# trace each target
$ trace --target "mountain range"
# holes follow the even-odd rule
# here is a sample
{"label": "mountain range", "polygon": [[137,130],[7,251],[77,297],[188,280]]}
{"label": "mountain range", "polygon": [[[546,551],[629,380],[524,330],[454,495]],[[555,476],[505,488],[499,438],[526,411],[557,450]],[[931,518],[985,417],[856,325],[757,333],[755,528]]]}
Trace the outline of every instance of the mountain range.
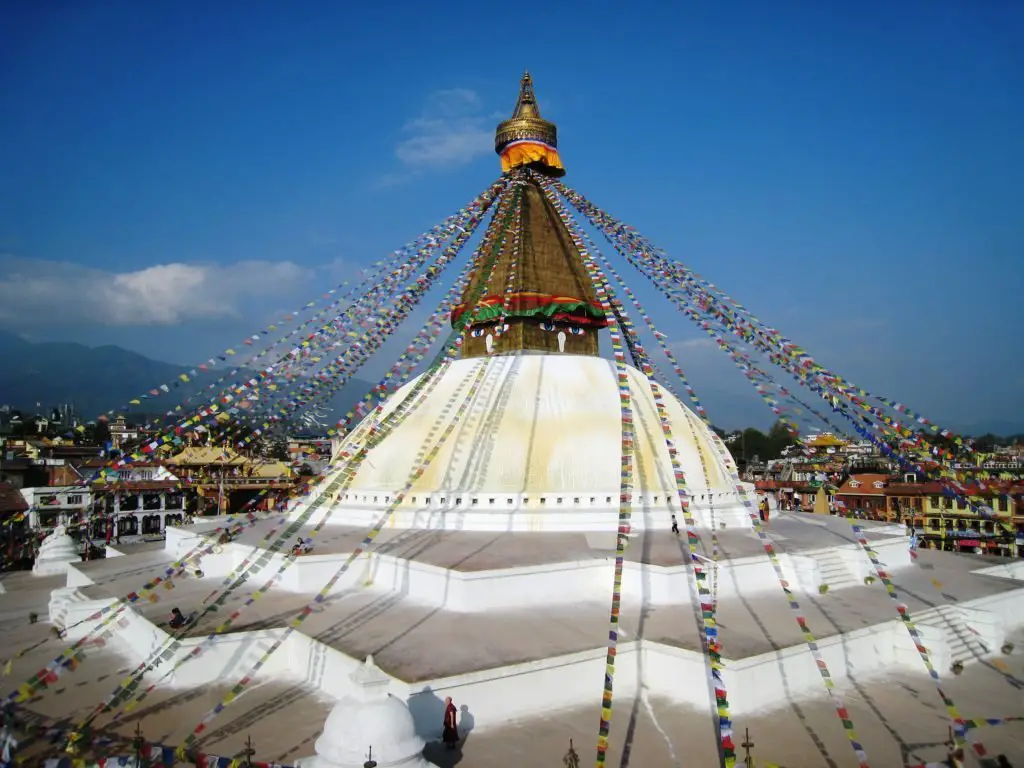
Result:
{"label": "mountain range", "polygon": [[[153,400],[147,413],[161,413],[203,389],[215,379],[214,374],[199,377],[193,384],[181,384],[178,377],[190,368],[156,360],[114,345],[91,347],[76,343],[53,342],[33,343],[0,329],[0,403],[31,413],[48,413],[54,407],[70,402],[81,419],[91,420],[165,383],[180,382],[170,393]],[[703,387],[704,404],[716,425],[728,430],[753,426],[766,431],[775,418],[756,397],[737,394],[720,387]],[[373,385],[366,380],[353,379],[328,402],[328,409],[338,418],[350,409]],[[969,434],[980,435],[988,432],[1005,435],[1024,431],[1024,423],[988,419],[969,424],[948,424],[950,428]],[[211,393],[191,401],[196,405],[209,399]],[[246,378],[241,371],[230,382]]]}
{"label": "mountain range", "polygon": [[[148,412],[162,412],[200,391],[222,375],[210,373],[189,384],[180,383],[179,376],[190,371],[187,367],[155,360],[138,353],[111,345],[91,347],[76,343],[52,342],[32,343],[0,329],[0,404],[27,412],[48,414],[52,408],[69,402],[82,420],[92,420],[163,384],[177,383],[170,392],[136,407]],[[354,378],[329,402],[329,409],[343,413],[369,390],[372,383]],[[222,386],[245,378],[245,372],[239,372]],[[202,401],[197,397],[193,402],[197,405]]]}

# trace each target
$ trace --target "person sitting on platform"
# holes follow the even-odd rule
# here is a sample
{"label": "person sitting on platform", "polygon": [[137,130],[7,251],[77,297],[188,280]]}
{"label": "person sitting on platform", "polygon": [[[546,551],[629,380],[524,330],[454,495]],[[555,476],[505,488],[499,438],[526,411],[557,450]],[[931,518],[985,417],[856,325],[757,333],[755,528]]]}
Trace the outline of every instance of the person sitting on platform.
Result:
{"label": "person sitting on platform", "polygon": [[178,607],[174,607],[172,610],[172,616],[169,623],[169,626],[176,629],[184,626],[189,621],[182,613]]}

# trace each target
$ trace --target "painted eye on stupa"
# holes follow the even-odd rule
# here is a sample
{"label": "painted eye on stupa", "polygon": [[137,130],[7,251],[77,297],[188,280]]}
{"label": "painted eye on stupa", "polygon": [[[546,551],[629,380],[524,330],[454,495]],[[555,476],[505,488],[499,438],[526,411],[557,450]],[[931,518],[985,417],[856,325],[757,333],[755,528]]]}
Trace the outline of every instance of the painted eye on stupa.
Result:
{"label": "painted eye on stupa", "polygon": [[569,333],[574,336],[581,336],[585,334],[585,329],[580,326],[573,325],[569,329]]}
{"label": "painted eye on stupa", "polygon": [[540,328],[542,331],[551,332],[555,330],[555,324],[549,321],[544,321],[540,323]]}
{"label": "painted eye on stupa", "polygon": [[509,325],[506,323],[498,325],[494,325],[493,331],[494,335],[499,336],[501,335],[509,329]]}
{"label": "painted eye on stupa", "polygon": [[470,336],[474,338],[479,338],[485,335],[485,329],[481,327],[471,328]]}

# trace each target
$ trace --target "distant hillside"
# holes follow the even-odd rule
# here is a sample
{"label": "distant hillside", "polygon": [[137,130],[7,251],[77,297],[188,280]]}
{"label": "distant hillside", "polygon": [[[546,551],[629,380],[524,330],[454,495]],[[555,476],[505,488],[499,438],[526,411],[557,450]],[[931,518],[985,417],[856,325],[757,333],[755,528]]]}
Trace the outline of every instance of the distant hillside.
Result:
{"label": "distant hillside", "polygon": [[[46,412],[65,401],[73,404],[81,419],[90,420],[162,384],[176,381],[188,368],[151,359],[143,355],[115,346],[88,347],[77,343],[32,343],[0,330],[0,403],[29,412]],[[144,401],[140,409],[149,413],[166,410],[222,375],[212,373],[198,377],[194,385],[182,385],[152,401]],[[348,409],[373,385],[354,378],[329,404],[335,409]]]}
{"label": "distant hillside", "polygon": [[[154,360],[116,346],[89,347],[74,343],[32,343],[0,330],[0,403],[29,412],[36,412],[36,402],[41,403],[40,411],[48,413],[51,408],[65,402],[73,403],[81,419],[90,420],[164,383],[175,382],[186,367]],[[776,418],[752,392],[745,396],[716,387],[705,387],[700,395],[714,424],[727,430],[753,426],[767,431]],[[194,385],[183,385],[135,409],[139,412],[161,414],[178,402],[196,393],[222,374],[199,376]],[[327,420],[334,421],[344,415],[372,386],[367,380],[354,379],[329,401]],[[989,432],[1000,435],[1024,432],[1024,424],[1014,418],[1003,421],[989,420],[966,424],[951,423],[946,426],[965,434],[979,435]],[[232,381],[243,378],[241,373]]]}

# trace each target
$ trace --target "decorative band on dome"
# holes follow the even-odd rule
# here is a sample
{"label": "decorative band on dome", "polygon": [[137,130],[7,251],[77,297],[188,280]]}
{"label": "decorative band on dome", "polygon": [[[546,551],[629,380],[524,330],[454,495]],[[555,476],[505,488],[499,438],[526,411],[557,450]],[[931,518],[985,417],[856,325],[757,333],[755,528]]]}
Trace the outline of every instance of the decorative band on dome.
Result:
{"label": "decorative band on dome", "polygon": [[[575,322],[579,324],[594,327],[605,327],[608,323],[600,303],[575,297],[556,296],[532,292],[516,292],[506,297],[502,295],[488,295],[477,302],[477,314],[473,319],[474,323],[481,323],[493,320],[504,314],[511,317],[541,317],[554,320]],[[466,310],[466,304],[458,304],[451,310],[450,317],[452,323],[456,323]]]}

